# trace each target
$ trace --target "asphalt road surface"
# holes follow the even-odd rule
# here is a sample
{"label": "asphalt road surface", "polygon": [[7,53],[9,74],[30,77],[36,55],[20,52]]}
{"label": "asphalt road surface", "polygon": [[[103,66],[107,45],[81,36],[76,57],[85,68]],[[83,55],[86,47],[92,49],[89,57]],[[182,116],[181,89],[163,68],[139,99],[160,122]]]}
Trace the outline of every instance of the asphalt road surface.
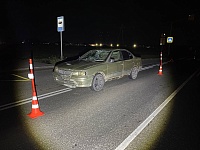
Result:
{"label": "asphalt road surface", "polygon": [[127,77],[117,80],[107,82],[103,90],[99,92],[92,91],[88,88],[80,88],[72,89],[59,85],[53,81],[52,74],[52,69],[35,70],[35,80],[40,109],[45,115],[33,119],[26,115],[31,112],[32,91],[31,82],[27,77],[28,70],[21,71],[1,73],[0,80],[1,93],[0,100],[0,117],[1,121],[0,128],[0,149],[37,149],[41,150],[45,149],[64,150],[120,150],[124,149],[128,150],[159,149],[176,149],[189,150],[200,149],[199,139],[200,139],[198,99],[200,99],[199,90],[200,84],[200,61],[191,59],[182,59],[171,62],[165,62],[163,65],[163,75],[158,75],[159,65],[159,61],[144,61],[143,66],[136,80],[131,80]]}

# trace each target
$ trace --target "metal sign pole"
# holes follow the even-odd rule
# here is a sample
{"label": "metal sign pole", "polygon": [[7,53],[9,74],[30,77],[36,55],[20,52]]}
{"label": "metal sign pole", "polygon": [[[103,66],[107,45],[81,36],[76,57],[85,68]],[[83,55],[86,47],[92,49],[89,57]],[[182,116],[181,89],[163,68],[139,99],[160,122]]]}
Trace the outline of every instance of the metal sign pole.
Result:
{"label": "metal sign pole", "polygon": [[61,45],[61,60],[63,60],[63,56],[62,45],[62,32],[60,32]]}
{"label": "metal sign pole", "polygon": [[64,16],[59,16],[61,17],[57,17],[57,31],[60,32],[61,48],[61,58],[59,59],[63,60],[63,56],[62,43],[62,33],[64,30]]}

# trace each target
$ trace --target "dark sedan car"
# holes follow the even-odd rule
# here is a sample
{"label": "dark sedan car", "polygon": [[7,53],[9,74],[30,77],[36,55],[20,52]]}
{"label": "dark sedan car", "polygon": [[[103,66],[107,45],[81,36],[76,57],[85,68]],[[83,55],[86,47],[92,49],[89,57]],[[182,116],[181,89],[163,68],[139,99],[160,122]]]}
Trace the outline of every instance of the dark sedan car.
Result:
{"label": "dark sedan car", "polygon": [[72,88],[81,87],[91,87],[91,89],[95,91],[99,91],[103,89],[104,83],[109,80],[118,79],[126,75],[128,75],[131,79],[135,79],[142,65],[141,58],[134,55],[129,51],[125,49],[95,49],[87,52],[77,59],[70,61],[62,61],[61,63],[57,63],[54,67],[53,74],[54,80],[58,82],[58,83]]}

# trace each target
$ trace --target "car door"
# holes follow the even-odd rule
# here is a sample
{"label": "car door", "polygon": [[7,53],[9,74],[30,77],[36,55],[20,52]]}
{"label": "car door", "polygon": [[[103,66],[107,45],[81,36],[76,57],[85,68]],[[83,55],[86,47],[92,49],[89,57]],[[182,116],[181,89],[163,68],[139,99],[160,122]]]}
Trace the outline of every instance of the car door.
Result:
{"label": "car door", "polygon": [[123,75],[129,75],[131,71],[131,69],[132,69],[134,65],[133,56],[130,52],[124,50],[122,51],[121,52],[121,53],[123,57],[124,64],[124,68]]}
{"label": "car door", "polygon": [[120,51],[118,50],[114,51],[113,51],[110,57],[109,64],[108,62],[107,75],[108,79],[117,78],[115,77],[120,77],[122,76],[123,68],[123,63]]}

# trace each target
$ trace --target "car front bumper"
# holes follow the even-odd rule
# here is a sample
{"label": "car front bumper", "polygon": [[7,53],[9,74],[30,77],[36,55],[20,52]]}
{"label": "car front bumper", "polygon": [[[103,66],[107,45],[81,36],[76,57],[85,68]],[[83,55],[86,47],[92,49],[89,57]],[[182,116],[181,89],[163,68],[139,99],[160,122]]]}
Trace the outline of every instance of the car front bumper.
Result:
{"label": "car front bumper", "polygon": [[90,87],[92,83],[92,79],[94,78],[86,76],[84,77],[79,77],[69,76],[61,75],[57,73],[53,72],[53,77],[55,81],[59,84],[72,88],[81,87]]}

